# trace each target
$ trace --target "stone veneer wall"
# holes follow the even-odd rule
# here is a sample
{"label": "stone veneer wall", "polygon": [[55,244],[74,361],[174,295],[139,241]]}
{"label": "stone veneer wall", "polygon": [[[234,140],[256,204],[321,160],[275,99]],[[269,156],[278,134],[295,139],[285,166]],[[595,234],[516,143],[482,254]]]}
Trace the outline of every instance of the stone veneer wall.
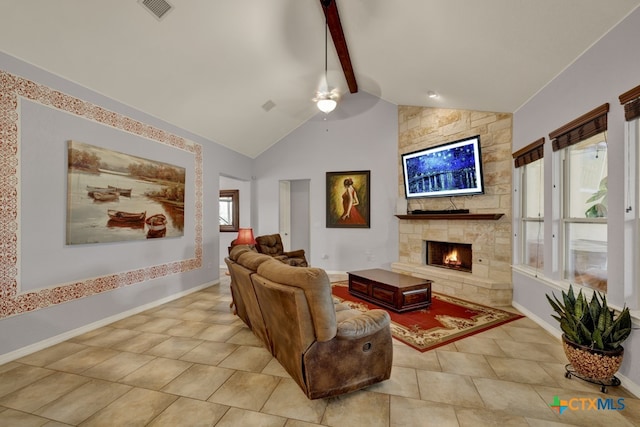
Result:
{"label": "stone veneer wall", "polygon": [[[456,208],[467,208],[472,213],[504,213],[503,217],[498,220],[400,220],[399,233],[399,261],[391,266],[395,270],[429,278],[428,269],[438,269],[436,277],[446,276],[446,280],[434,280],[432,290],[480,302],[502,305],[511,303],[512,290],[511,268],[512,240],[511,224],[512,194],[512,114],[406,106],[399,106],[398,168],[399,198],[405,197],[400,162],[401,154],[432,146],[473,136],[480,135],[485,189],[484,195],[453,197]],[[471,243],[473,251],[473,272],[465,276],[445,273],[447,270],[424,266],[425,254],[424,240]],[[449,197],[448,198],[414,199],[409,202],[409,209],[448,209],[452,207]]]}

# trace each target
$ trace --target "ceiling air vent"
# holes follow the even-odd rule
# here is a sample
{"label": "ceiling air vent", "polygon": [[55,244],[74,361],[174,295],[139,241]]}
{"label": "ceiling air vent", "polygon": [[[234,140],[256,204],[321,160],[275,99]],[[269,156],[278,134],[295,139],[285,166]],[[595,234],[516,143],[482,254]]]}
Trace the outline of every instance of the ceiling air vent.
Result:
{"label": "ceiling air vent", "polygon": [[138,0],[138,2],[144,6],[144,8],[154,15],[159,21],[174,7],[165,0]]}
{"label": "ceiling air vent", "polygon": [[262,107],[267,113],[277,105],[271,100],[269,100],[263,104]]}

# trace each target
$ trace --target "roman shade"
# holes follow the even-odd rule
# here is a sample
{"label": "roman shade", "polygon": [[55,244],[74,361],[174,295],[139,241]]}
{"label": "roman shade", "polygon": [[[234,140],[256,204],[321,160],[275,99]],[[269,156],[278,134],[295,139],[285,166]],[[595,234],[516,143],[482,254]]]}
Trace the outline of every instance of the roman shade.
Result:
{"label": "roman shade", "polygon": [[640,85],[626,92],[619,96],[620,103],[624,106],[625,113],[625,117],[626,121],[630,121],[640,117]]}
{"label": "roman shade", "polygon": [[512,154],[513,158],[514,158],[515,168],[518,168],[525,165],[537,160],[542,159],[544,154],[544,146],[545,138],[543,137],[521,149],[517,151]]}
{"label": "roman shade", "polygon": [[570,146],[603,132],[607,130],[607,114],[609,110],[609,104],[605,103],[599,107],[581,116],[550,133],[549,136],[552,141],[552,150],[556,151]]}

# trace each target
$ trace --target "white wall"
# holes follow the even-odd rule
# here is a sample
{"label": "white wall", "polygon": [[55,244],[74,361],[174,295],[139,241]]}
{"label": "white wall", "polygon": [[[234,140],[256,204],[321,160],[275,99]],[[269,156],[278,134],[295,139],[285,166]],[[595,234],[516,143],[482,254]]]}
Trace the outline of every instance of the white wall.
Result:
{"label": "white wall", "polygon": [[[131,268],[142,268],[195,256],[196,245],[194,240],[193,219],[187,221],[189,229],[183,237],[156,241],[124,242],[90,246],[78,252],[78,257],[70,260],[64,240],[66,201],[66,163],[59,158],[64,157],[63,139],[73,139],[79,134],[88,143],[106,143],[108,138],[115,137],[134,144],[123,151],[137,150],[144,145],[145,152],[133,153],[148,158],[167,156],[167,146],[154,142],[142,142],[121,131],[113,132],[108,128],[81,117],[59,112],[52,107],[24,101],[25,109],[20,114],[21,125],[30,126],[24,135],[19,152],[26,156],[19,159],[18,180],[32,181],[40,172],[43,188],[43,205],[36,209],[31,202],[18,205],[20,226],[49,220],[49,230],[33,240],[29,227],[20,227],[21,236],[17,263],[3,264],[3,272],[16,264],[22,274],[18,275],[18,292],[58,286],[68,279],[85,280],[97,275],[116,274]],[[16,315],[0,319],[0,364],[44,345],[50,345],[80,330],[145,306],[217,281],[219,277],[218,184],[220,175],[231,175],[249,181],[251,174],[251,159],[61,78],[0,52],[0,70],[48,87],[197,143],[202,148],[202,225],[202,266],[183,273],[172,274]],[[192,156],[179,153],[176,161],[189,166],[187,182],[194,184],[195,177]],[[193,187],[187,190],[186,210],[193,215],[196,195]],[[31,193],[18,194],[18,200],[33,200],[38,197]],[[46,271],[48,277],[31,275],[33,270]],[[10,297],[0,292],[0,307]],[[45,246],[49,252],[43,256],[38,251]],[[47,134],[47,129],[54,129],[55,133]],[[8,283],[1,283],[0,288],[8,287]],[[21,282],[25,276],[30,282]]]}
{"label": "white wall", "polygon": [[[609,162],[608,173],[608,301],[620,307],[625,304],[638,309],[638,283],[627,288],[635,288],[635,293],[625,293],[624,272],[632,270],[634,266],[625,257],[625,221],[624,209],[625,167],[625,125],[623,109],[618,100],[619,95],[640,84],[640,57],[634,44],[640,39],[640,9],[638,8],[514,114],[514,152],[544,136],[546,140],[544,159],[545,177],[545,220],[553,217],[552,206],[553,191],[550,173],[554,169],[552,149],[548,134],[566,123],[607,102],[610,106],[607,137]],[[559,288],[552,283],[559,278],[559,272],[552,269],[554,255],[551,251],[553,245],[545,243],[545,275],[551,282],[540,281],[518,271],[513,273],[514,302],[557,329],[544,295],[554,291],[559,295]],[[635,383],[636,390],[640,390],[640,331],[634,331],[625,345],[625,357],[620,373]],[[552,242],[555,231],[549,221],[545,221],[545,242]],[[514,216],[514,230],[519,219]],[[514,204],[514,212],[518,211]]]}
{"label": "white wall", "polygon": [[[278,181],[284,180],[310,179],[311,245],[313,250],[309,260],[312,265],[331,271],[346,271],[368,268],[387,267],[398,258],[398,219],[394,216],[396,207],[398,178],[397,139],[397,107],[364,92],[344,96],[335,111],[327,115],[319,113],[268,150],[255,159],[256,193],[257,200],[254,206],[260,223],[254,223],[260,234],[278,233]],[[326,172],[371,170],[371,229],[326,228],[326,196],[325,192]]]}

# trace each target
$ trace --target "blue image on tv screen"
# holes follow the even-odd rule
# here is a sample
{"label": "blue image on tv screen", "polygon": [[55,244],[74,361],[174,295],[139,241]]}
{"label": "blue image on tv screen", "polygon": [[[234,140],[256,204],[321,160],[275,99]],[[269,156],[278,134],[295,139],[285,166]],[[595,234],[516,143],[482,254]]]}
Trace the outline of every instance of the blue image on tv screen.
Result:
{"label": "blue image on tv screen", "polygon": [[471,189],[477,187],[476,176],[476,162],[473,143],[461,146],[449,148],[412,158],[406,160],[409,183],[409,193],[418,193],[438,191]]}

